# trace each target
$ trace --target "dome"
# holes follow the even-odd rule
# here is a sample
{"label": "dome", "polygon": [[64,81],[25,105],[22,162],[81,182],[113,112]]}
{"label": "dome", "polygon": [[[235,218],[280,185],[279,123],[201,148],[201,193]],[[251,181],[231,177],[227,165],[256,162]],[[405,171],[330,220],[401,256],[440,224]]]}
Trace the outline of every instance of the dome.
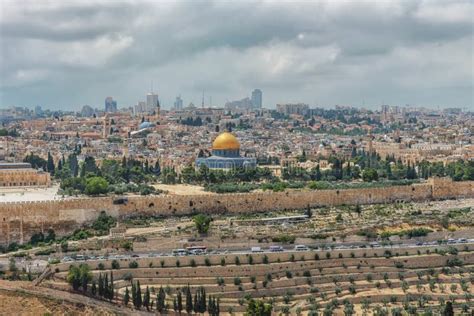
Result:
{"label": "dome", "polygon": [[153,127],[153,124],[147,121],[142,122],[139,126],[139,130],[147,128]]}
{"label": "dome", "polygon": [[228,132],[225,132],[221,134],[213,141],[212,148],[214,150],[236,150],[240,149],[240,144],[236,137],[232,134]]}

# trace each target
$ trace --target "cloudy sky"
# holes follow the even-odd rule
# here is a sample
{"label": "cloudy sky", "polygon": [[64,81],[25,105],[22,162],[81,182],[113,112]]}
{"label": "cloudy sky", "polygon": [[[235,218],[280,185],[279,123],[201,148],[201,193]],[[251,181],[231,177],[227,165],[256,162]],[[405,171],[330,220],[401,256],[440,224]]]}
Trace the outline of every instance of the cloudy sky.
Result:
{"label": "cloudy sky", "polygon": [[29,106],[42,105],[48,108],[77,109],[86,104],[103,108],[105,96],[112,95],[121,107],[136,104],[150,90],[151,80],[165,107],[171,106],[176,95],[180,94],[186,103],[200,104],[203,89],[208,103],[211,95],[213,107],[248,96],[255,87],[264,92],[264,106],[271,107],[280,102],[303,102],[318,106],[349,105],[377,108],[383,103],[395,105],[446,106],[474,107],[473,33],[474,1],[449,0],[405,1],[304,1],[299,2],[207,1],[150,2],[140,1],[38,1],[0,0],[0,108],[12,105]]}

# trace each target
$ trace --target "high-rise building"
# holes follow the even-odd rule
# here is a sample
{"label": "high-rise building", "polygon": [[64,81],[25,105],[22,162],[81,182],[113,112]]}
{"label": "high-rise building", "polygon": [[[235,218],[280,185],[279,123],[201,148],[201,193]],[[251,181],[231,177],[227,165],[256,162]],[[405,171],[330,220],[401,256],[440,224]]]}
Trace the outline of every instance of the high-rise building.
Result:
{"label": "high-rise building", "polygon": [[117,103],[113,98],[113,97],[108,96],[105,100],[105,112],[111,113],[116,112],[117,112]]}
{"label": "high-rise building", "polygon": [[262,108],[262,91],[259,89],[254,89],[251,96],[251,100],[253,108],[258,108],[256,109]]}
{"label": "high-rise building", "polygon": [[182,110],[183,106],[183,101],[181,97],[179,96],[177,96],[175,101],[174,104],[174,108],[177,110]]}
{"label": "high-rise building", "polygon": [[154,112],[157,113],[159,112],[159,106],[158,96],[159,95],[152,92],[147,94],[146,99],[147,112],[152,113]]}

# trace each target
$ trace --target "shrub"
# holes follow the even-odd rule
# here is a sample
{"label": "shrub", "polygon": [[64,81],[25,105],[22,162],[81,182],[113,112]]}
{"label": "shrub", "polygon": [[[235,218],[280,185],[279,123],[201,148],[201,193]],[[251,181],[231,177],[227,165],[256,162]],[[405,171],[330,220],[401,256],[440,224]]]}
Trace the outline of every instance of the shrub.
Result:
{"label": "shrub", "polygon": [[276,243],[281,243],[292,244],[295,242],[296,236],[284,234],[282,235],[276,236],[272,238],[272,241]]}
{"label": "shrub", "polygon": [[120,264],[117,260],[113,260],[111,263],[112,270],[113,269],[120,269]]}
{"label": "shrub", "polygon": [[102,262],[98,264],[97,269],[100,270],[105,270],[105,267],[104,262],[103,264]]}
{"label": "shrub", "polygon": [[178,260],[176,260],[176,267],[180,267],[180,261]]}
{"label": "shrub", "polygon": [[220,264],[221,266],[225,266],[226,262],[225,263],[225,258],[221,258]]}
{"label": "shrub", "polygon": [[318,254],[315,254],[314,257],[315,260],[319,260],[320,259]]}
{"label": "shrub", "polygon": [[217,276],[216,281],[219,286],[221,286],[225,285],[225,281],[222,277],[218,277]]}
{"label": "shrub", "polygon": [[240,260],[238,256],[236,256],[235,259],[235,263],[236,265],[240,265]]}
{"label": "shrub", "polygon": [[191,259],[190,262],[190,266],[192,267],[196,267],[197,265],[196,266],[196,261],[193,259]]}
{"label": "shrub", "polygon": [[235,277],[233,281],[234,281],[234,285],[238,286],[239,285],[242,283],[240,278],[239,277]]}
{"label": "shrub", "polygon": [[248,257],[248,264],[252,265],[253,263],[253,258],[250,254]]}
{"label": "shrub", "polygon": [[328,251],[326,254],[326,258],[328,259],[331,258],[331,255]]}
{"label": "shrub", "polygon": [[285,273],[287,278],[291,279],[293,276],[292,277],[292,272],[287,270]]}
{"label": "shrub", "polygon": [[268,256],[266,255],[264,255],[262,259],[262,263],[264,264],[268,264],[269,262]]}
{"label": "shrub", "polygon": [[397,262],[399,261],[395,262],[395,267],[399,269],[400,269],[404,268],[404,264],[401,262]]}
{"label": "shrub", "polygon": [[139,265],[138,264],[136,261],[131,261],[129,264],[129,268],[135,269],[138,268]]}
{"label": "shrub", "polygon": [[303,272],[303,276],[306,277],[311,277],[311,274],[309,270],[307,270]]}

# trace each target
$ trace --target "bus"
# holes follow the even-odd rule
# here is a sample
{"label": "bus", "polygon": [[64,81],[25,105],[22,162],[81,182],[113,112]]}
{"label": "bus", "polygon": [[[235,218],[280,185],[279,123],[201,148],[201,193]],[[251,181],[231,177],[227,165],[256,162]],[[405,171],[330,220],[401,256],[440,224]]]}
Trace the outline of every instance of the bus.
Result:
{"label": "bus", "polygon": [[207,247],[205,246],[189,246],[191,247],[187,247],[186,249],[190,254],[197,255],[205,254],[207,250]]}

